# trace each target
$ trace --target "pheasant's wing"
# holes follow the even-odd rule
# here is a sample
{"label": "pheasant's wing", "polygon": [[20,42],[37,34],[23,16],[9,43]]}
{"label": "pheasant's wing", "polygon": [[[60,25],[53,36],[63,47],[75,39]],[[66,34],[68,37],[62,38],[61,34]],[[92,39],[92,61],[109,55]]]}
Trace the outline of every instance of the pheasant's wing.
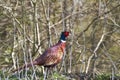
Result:
{"label": "pheasant's wing", "polygon": [[35,60],[36,61],[40,64],[37,65],[49,66],[53,66],[60,62],[61,58],[62,60],[63,53],[62,49],[58,46],[57,46],[50,48],[43,53],[40,57]]}

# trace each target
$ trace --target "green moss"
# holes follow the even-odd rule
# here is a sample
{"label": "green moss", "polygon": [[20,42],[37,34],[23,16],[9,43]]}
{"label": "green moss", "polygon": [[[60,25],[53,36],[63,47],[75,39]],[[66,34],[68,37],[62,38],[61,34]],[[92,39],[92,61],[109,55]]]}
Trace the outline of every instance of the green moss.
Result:
{"label": "green moss", "polygon": [[56,72],[52,75],[52,79],[56,79],[65,80],[67,79],[65,77],[60,75],[60,74]]}
{"label": "green moss", "polygon": [[[111,80],[111,74],[100,74],[102,75],[97,75],[95,79],[93,80]],[[115,80],[119,80],[120,79],[120,75],[116,74],[115,74],[114,78]]]}
{"label": "green moss", "polygon": [[93,80],[109,80],[110,79],[110,75],[106,74],[101,74],[103,75],[97,75],[95,79]]}

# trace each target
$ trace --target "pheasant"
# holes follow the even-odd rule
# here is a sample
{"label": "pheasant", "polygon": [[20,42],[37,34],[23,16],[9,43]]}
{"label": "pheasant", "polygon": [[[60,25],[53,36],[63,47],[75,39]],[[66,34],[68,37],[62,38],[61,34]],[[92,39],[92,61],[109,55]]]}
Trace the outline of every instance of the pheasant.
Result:
{"label": "pheasant", "polygon": [[59,62],[60,64],[60,60],[61,61],[63,56],[66,43],[66,39],[69,35],[69,32],[67,31],[65,31],[61,33],[61,35],[60,39],[57,44],[54,45],[49,48],[39,57],[33,61],[32,60],[32,64],[31,62],[27,64],[25,64],[21,67],[12,71],[13,72],[18,71],[19,69],[19,71],[26,68],[31,67],[33,66],[31,65],[37,65],[47,67],[47,68],[56,66]]}

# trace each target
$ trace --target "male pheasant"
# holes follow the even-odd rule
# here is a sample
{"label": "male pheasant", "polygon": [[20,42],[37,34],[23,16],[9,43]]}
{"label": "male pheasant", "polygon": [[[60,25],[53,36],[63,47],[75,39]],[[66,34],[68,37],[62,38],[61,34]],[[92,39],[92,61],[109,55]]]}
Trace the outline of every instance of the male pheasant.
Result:
{"label": "male pheasant", "polygon": [[19,69],[19,71],[26,68],[33,66],[31,65],[36,65],[43,66],[49,68],[49,67],[53,67],[59,63],[62,59],[63,56],[66,43],[66,37],[69,36],[69,32],[65,31],[61,33],[61,35],[60,39],[57,44],[54,45],[46,50],[41,56],[36,59],[31,63],[31,62],[27,64],[25,64],[21,67],[12,71],[13,72],[18,71]]}

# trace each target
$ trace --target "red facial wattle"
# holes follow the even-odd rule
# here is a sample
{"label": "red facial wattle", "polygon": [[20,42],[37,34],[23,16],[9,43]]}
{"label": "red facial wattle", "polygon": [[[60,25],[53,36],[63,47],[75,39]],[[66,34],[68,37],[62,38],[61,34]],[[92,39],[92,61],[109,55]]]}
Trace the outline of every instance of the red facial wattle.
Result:
{"label": "red facial wattle", "polygon": [[65,31],[67,32],[64,32],[65,37],[69,36],[69,32]]}

